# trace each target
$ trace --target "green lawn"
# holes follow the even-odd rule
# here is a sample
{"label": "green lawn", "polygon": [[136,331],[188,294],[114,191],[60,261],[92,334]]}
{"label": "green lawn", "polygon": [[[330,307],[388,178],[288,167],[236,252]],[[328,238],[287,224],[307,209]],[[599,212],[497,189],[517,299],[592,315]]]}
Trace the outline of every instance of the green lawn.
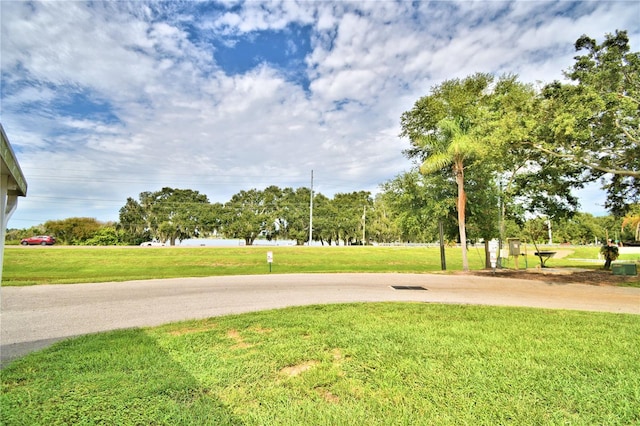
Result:
{"label": "green lawn", "polygon": [[48,349],[17,360],[1,371],[0,418],[1,425],[104,424],[135,425],[485,425],[507,424],[520,425],[623,425],[640,424],[640,316],[551,310],[405,303],[372,303],[298,307],[92,335],[62,342]]}
{"label": "green lawn", "polygon": [[[226,248],[205,247],[177,248],[107,247],[103,248],[73,247],[9,247],[5,249],[3,280],[5,286],[38,284],[119,281],[160,278],[193,277],[220,275],[251,275],[268,273],[267,252],[273,252],[272,273],[390,272],[421,273],[440,271],[441,267],[439,247],[302,247],[266,246]],[[548,266],[576,266],[588,268],[602,268],[602,263],[585,262],[579,259],[597,259],[598,248],[576,248],[571,256],[561,259],[552,258],[547,262]],[[462,270],[461,250],[456,248],[446,248],[447,269],[451,271]],[[484,249],[480,247],[469,249],[468,255],[471,269],[482,269],[484,265]],[[534,249],[529,247],[527,261],[520,259],[519,266],[523,269],[526,263],[532,268],[540,261],[533,255]],[[513,268],[513,260],[506,265]]]}
{"label": "green lawn", "polygon": [[[25,285],[49,283],[67,283],[117,281],[158,278],[191,277],[219,275],[251,275],[268,273],[267,252],[273,252],[272,273],[324,273],[347,272],[426,272],[440,269],[439,249],[426,248],[380,247],[267,247],[263,246],[230,248],[226,247],[156,248],[142,248],[136,247],[108,248],[60,247],[8,247],[5,251],[5,263],[3,275],[3,285]],[[452,268],[461,269],[460,250],[450,250],[449,258]],[[480,258],[474,258],[474,268],[481,268]]]}

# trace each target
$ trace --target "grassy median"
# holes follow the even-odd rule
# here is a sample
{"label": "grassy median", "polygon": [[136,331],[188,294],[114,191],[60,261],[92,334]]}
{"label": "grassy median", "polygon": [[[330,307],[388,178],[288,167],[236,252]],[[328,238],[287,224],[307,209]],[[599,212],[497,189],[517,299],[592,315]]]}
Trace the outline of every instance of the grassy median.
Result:
{"label": "grassy median", "polygon": [[627,425],[640,423],[640,365],[636,360],[640,349],[640,316],[551,310],[402,303],[374,303],[298,307],[80,337],[17,360],[1,371],[0,423],[4,425],[96,424],[217,425],[334,425],[585,424]]}

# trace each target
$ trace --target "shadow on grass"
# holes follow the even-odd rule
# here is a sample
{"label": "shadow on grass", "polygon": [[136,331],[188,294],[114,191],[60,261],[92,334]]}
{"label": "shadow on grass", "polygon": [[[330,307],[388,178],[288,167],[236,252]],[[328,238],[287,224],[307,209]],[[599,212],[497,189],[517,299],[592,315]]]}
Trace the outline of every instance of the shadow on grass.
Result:
{"label": "shadow on grass", "polygon": [[47,348],[51,346],[55,343],[68,338],[65,337],[58,338],[44,339],[35,341],[14,343],[5,345],[0,345],[0,370],[4,368],[13,361],[32,352],[33,352]]}
{"label": "shadow on grass", "polygon": [[[169,425],[194,424],[238,425],[242,424],[222,402],[177,363],[142,330],[130,329],[95,335],[84,336],[56,343],[52,347],[17,360],[7,366],[0,373],[2,388],[0,396],[0,425],[73,424],[165,424]],[[37,386],[42,392],[32,393],[35,383],[47,384]]]}

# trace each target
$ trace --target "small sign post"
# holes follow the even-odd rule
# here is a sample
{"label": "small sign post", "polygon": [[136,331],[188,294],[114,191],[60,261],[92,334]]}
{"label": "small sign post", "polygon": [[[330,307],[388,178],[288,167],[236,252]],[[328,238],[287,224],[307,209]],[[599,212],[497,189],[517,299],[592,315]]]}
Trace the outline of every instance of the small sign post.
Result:
{"label": "small sign post", "polygon": [[273,253],[272,251],[268,251],[267,254],[267,262],[269,266],[269,271],[271,274],[272,269],[273,257]]}

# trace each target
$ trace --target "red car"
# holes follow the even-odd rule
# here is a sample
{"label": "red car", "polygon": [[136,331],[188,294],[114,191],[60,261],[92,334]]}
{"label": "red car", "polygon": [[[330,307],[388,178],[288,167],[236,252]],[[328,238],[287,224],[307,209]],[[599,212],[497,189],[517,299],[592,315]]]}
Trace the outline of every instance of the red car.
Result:
{"label": "red car", "polygon": [[55,244],[56,240],[54,237],[50,236],[32,236],[34,237],[26,238],[21,240],[21,244],[26,246],[27,245],[51,245]]}

